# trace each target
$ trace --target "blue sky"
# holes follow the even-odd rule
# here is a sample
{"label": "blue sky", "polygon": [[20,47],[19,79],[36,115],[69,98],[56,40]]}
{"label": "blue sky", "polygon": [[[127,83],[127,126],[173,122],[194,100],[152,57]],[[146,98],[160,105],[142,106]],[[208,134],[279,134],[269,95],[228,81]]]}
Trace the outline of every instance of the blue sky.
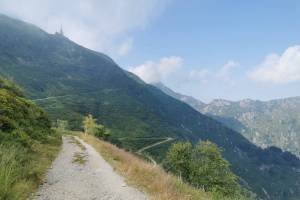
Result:
{"label": "blue sky", "polygon": [[187,1],[179,0],[72,0],[29,0],[21,2],[17,0],[0,0],[0,12],[16,17],[35,24],[52,33],[59,29],[62,24],[67,37],[87,47],[106,53],[114,58],[120,66],[137,74],[148,83],[160,81],[176,91],[196,97],[206,102],[216,98],[235,100],[248,98],[264,100],[294,96],[299,96],[300,86],[300,36],[300,0],[256,0],[248,1],[226,0],[191,0]]}
{"label": "blue sky", "polygon": [[187,1],[174,1],[166,8],[164,13],[157,19],[144,31],[135,36],[135,47],[131,53],[131,56],[122,58],[118,61],[124,66],[133,66],[141,64],[146,60],[151,60],[156,61],[163,57],[174,56],[178,56],[184,59],[183,67],[186,71],[207,69],[213,71],[210,73],[216,73],[230,60],[240,63],[230,71],[230,77],[234,82],[220,80],[207,77],[212,80],[205,83],[199,81],[193,81],[189,83],[176,84],[174,80],[165,80],[165,83],[173,89],[196,97],[205,101],[208,101],[214,98],[222,98],[236,100],[246,98],[260,99],[264,100],[299,95],[300,88],[300,84],[299,80],[286,83],[268,82],[258,82],[248,79],[245,74],[252,70],[264,60],[266,56],[272,53],[282,54],[289,47],[300,44],[300,1],[193,1],[185,2]]}

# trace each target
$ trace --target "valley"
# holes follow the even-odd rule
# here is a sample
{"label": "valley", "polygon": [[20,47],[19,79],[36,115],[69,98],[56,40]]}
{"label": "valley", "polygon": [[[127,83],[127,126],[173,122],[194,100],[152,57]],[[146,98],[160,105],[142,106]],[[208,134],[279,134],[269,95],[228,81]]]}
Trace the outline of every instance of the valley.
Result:
{"label": "valley", "polygon": [[[169,147],[178,142],[188,141],[195,146],[200,141],[212,141],[221,151],[223,156],[230,164],[230,169],[237,176],[240,183],[244,188],[257,195],[257,199],[288,200],[297,199],[300,195],[300,160],[292,154],[273,147],[267,148],[261,148],[252,143],[251,133],[244,134],[242,130],[230,126],[209,112],[200,112],[178,99],[143,81],[134,75],[121,68],[107,55],[88,49],[77,44],[60,33],[50,34],[31,24],[2,15],[0,15],[0,75],[5,78],[11,79],[22,87],[25,97],[33,101],[45,111],[53,123],[60,119],[68,122],[70,129],[74,131],[82,131],[82,121],[85,116],[91,114],[110,131],[109,142],[130,152],[136,152],[147,156],[154,163],[164,165]],[[47,117],[47,132],[51,132],[51,122]],[[5,128],[1,121],[1,132]],[[36,106],[33,102],[28,104]],[[47,140],[42,138],[42,143]],[[292,136],[295,131],[291,131]]]}

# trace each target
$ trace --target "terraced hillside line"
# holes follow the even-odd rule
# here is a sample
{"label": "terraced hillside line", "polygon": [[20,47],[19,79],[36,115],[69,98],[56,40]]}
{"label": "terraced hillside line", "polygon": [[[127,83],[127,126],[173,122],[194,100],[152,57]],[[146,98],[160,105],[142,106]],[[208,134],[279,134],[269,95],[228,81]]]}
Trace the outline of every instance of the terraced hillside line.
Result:
{"label": "terraced hillside line", "polygon": [[137,154],[146,156],[154,165],[157,165],[157,163],[151,156],[147,154],[143,154],[142,152],[144,152],[144,151],[149,149],[163,144],[174,140],[174,138],[173,138],[167,137],[169,138],[165,138],[165,140],[158,142],[155,143],[144,147],[142,148],[137,151]]}
{"label": "terraced hillside line", "polygon": [[60,96],[54,96],[48,97],[37,99],[32,99],[32,101],[37,102],[41,101],[54,99],[67,97],[71,96],[75,96],[73,95],[62,95]]}
{"label": "terraced hillside line", "polygon": [[93,147],[92,147],[78,138],[75,139],[71,137],[63,137],[63,148],[60,154],[54,162],[51,170],[47,173],[46,181],[39,189],[32,199],[37,200],[130,200],[147,200],[148,198],[142,193],[136,189],[127,185],[122,177],[115,173],[112,167],[103,159],[101,155],[96,152]]}
{"label": "terraced hillside line", "polygon": [[123,138],[118,138],[118,140],[164,140],[167,138],[165,137],[121,137]]}
{"label": "terraced hillside line", "polygon": [[85,94],[88,94],[102,92],[109,92],[117,90],[115,89],[104,89],[106,90],[98,91],[83,92],[79,94],[68,94],[56,96],[51,96],[43,98],[35,99],[31,99],[31,101],[36,102],[43,101],[47,100],[56,99],[67,97],[77,96]]}
{"label": "terraced hillside line", "polygon": [[170,141],[174,140],[174,138],[167,137],[169,138],[165,138],[165,140],[152,144],[142,148],[136,152],[138,153],[142,153],[144,151],[154,147],[157,146],[161,145]]}

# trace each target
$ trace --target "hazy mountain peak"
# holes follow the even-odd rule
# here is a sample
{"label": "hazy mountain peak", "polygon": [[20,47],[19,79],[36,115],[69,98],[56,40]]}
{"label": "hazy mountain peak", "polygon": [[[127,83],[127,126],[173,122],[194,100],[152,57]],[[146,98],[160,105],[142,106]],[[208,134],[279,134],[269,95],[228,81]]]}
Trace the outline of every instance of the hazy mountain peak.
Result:
{"label": "hazy mountain peak", "polygon": [[174,91],[162,83],[160,82],[152,84],[154,85],[154,86],[161,90],[168,95],[174,98],[184,102],[190,105],[191,106],[196,109],[205,105],[205,103],[193,97],[186,95],[181,94]]}
{"label": "hazy mountain peak", "polygon": [[210,105],[218,107],[230,105],[232,102],[224,99],[215,99],[213,100],[209,103]]}

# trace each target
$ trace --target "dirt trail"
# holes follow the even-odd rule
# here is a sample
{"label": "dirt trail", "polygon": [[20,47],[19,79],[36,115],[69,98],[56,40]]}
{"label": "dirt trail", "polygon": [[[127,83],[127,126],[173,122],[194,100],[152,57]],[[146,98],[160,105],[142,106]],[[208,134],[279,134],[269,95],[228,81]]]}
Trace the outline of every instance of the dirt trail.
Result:
{"label": "dirt trail", "polygon": [[54,161],[53,166],[49,171],[46,178],[46,182],[41,186],[36,194],[33,198],[35,200],[147,200],[148,198],[138,190],[127,185],[122,177],[115,173],[111,166],[89,145],[78,138],[75,139],[71,137],[63,137],[63,147],[61,152],[57,159]]}
{"label": "dirt trail", "polygon": [[156,146],[159,146],[160,145],[168,142],[174,140],[174,138],[165,138],[165,140],[152,144],[142,148],[138,150],[138,153],[141,153],[146,150],[152,148]]}
{"label": "dirt trail", "polygon": [[143,151],[144,153],[144,151],[154,147],[171,141],[175,139],[173,138],[167,137],[169,138],[165,138],[163,141],[157,142],[155,143],[142,148],[137,151],[137,154],[143,155],[147,157],[154,165],[157,165],[157,163],[150,155],[146,154],[142,154]]}

